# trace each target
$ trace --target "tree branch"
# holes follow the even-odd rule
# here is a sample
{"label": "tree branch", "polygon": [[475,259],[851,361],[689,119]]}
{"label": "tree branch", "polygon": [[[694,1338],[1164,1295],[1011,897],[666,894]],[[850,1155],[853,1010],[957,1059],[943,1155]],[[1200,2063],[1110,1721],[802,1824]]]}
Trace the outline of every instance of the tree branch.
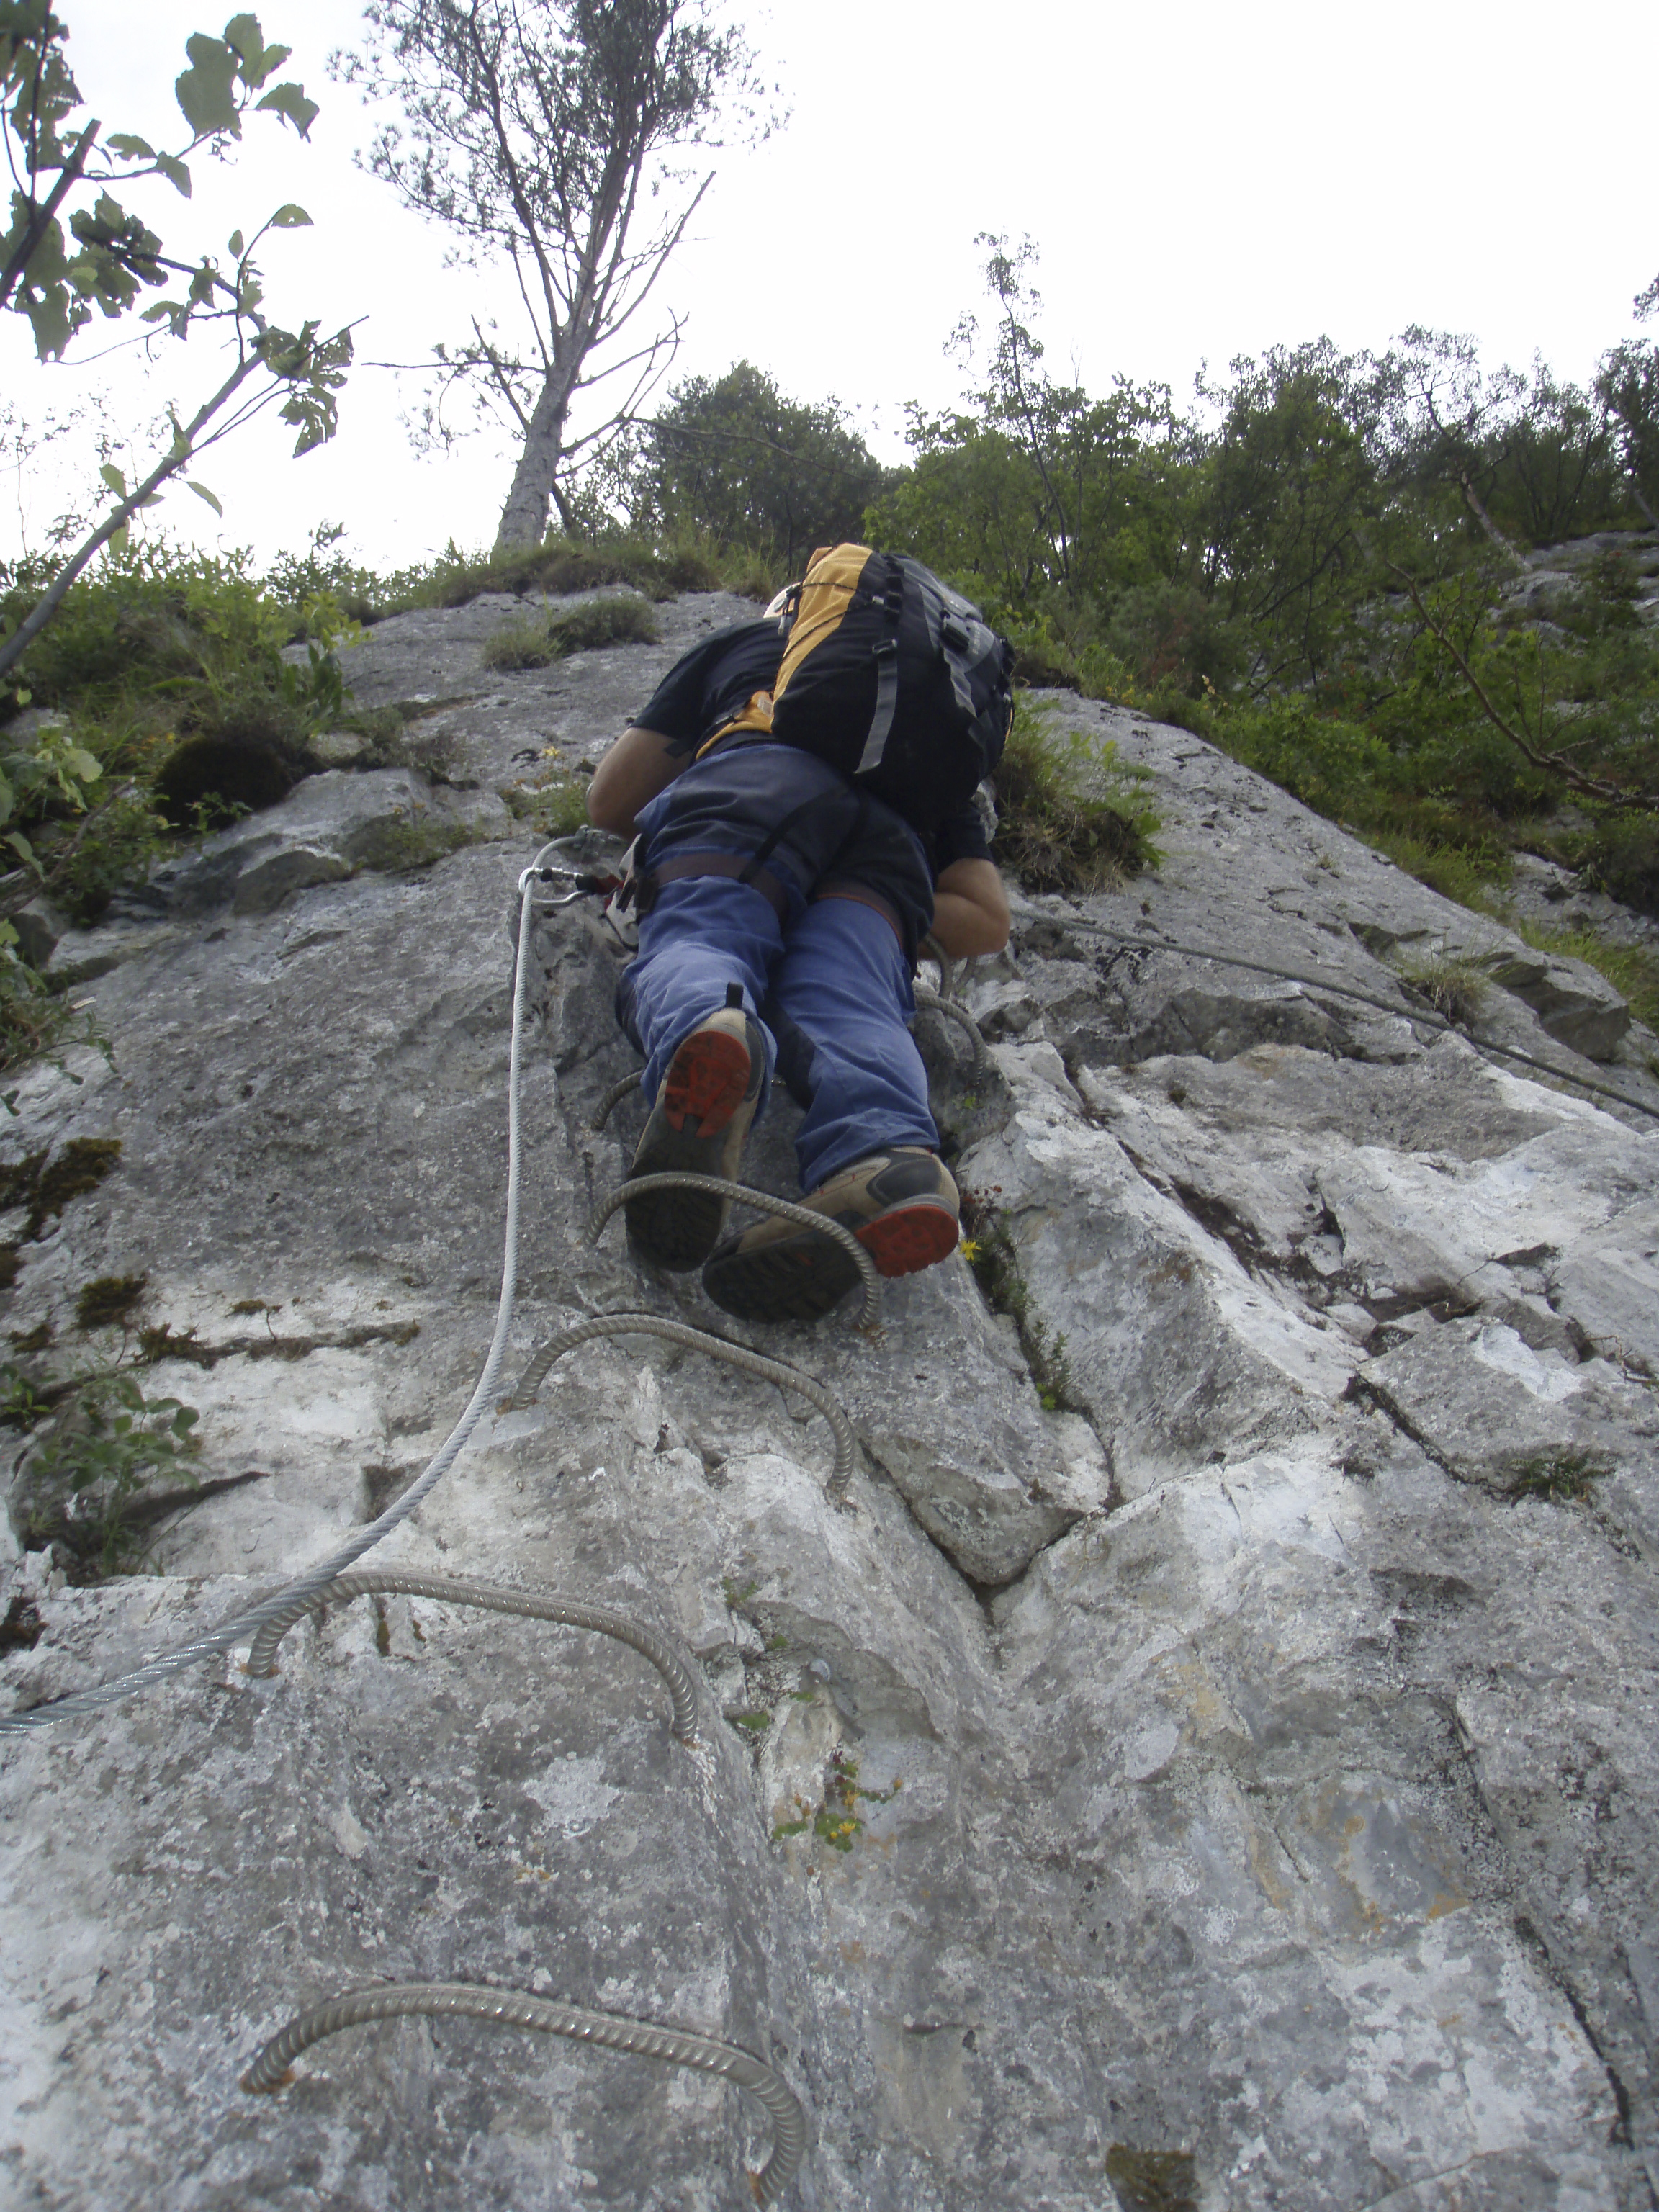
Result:
{"label": "tree branch", "polygon": [[69,191],[81,177],[82,167],[101,125],[95,118],[78,137],[51,193],[29,218],[22,237],[0,273],[0,310],[3,310]]}

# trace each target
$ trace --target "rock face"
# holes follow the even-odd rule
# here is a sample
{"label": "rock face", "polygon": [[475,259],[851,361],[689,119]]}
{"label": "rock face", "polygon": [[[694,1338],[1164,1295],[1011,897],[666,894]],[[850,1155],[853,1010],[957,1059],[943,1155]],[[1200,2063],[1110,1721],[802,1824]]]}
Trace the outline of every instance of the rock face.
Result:
{"label": "rock face", "polygon": [[[860,1440],[846,1510],[825,1498],[830,1438],[805,1401],[655,1338],[599,1340],[556,1364],[531,1410],[495,1413],[384,1562],[588,1596],[673,1634],[700,1665],[703,1745],[677,1743],[650,1668],[602,1638],[401,1597],[358,1601],[290,1635],[270,1681],[226,1664],[0,1748],[5,2201],[75,2208],[738,2207],[768,2140],[747,2100],[701,2076],[466,2021],[371,2026],[320,2044],[275,2098],[236,2086],[264,2036],[343,1988],[413,1978],[485,1982],[723,2035],[775,2063],[807,2107],[809,2152],[789,2201],[835,2212],[1485,2207],[1635,2212],[1659,2185],[1659,1121],[1571,1079],[1659,1108],[1653,1043],[1588,969],[1552,963],[1547,1000],[1518,939],[1437,897],[1187,734],[1066,702],[1155,776],[1166,864],[1115,898],[1018,901],[1013,953],[967,974],[994,1065],[933,1015],[921,1020],[941,1120],[1012,1311],[990,1311],[963,1260],[887,1288],[879,1338],[830,1322],[746,1334],[830,1389]],[[118,1138],[104,1180],[5,1226],[19,1253],[5,1325],[36,1376],[133,1362],[138,1336],[76,1329],[78,1295],[97,1279],[143,1277],[141,1387],[198,1408],[204,1493],[148,1524],[141,1572],[76,1588],[27,1534],[49,1503],[27,1437],[9,1430],[14,1554],[0,1589],[4,1695],[21,1706],[98,1681],[242,1607],[382,1509],[447,1434],[482,1364],[499,1275],[514,882],[535,848],[495,794],[535,763],[591,762],[684,645],[743,607],[692,598],[664,610],[665,641],[487,678],[477,658],[501,603],[383,623],[349,672],[364,704],[443,700],[451,783],[331,772],[207,848],[102,929],[65,940],[112,1055],[80,1048],[21,1078],[4,1159]],[[653,1279],[583,1222],[626,1169],[640,1103],[589,1121],[632,1057],[612,1024],[613,962],[570,908],[538,931],[515,1372],[546,1336],[588,1312],[638,1308],[724,1326],[685,1279]],[[1424,1022],[1400,950],[1486,962],[1480,1036],[1559,1072],[1499,1062]],[[474,839],[422,868],[362,830],[420,805]],[[752,1181],[792,1191],[788,1102],[776,1093],[746,1163]],[[1294,983],[1176,947],[1297,970]]]}

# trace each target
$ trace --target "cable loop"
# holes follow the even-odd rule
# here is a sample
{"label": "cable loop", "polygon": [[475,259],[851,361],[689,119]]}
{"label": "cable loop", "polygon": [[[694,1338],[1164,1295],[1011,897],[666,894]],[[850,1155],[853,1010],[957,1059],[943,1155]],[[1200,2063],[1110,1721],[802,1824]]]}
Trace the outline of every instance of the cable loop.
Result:
{"label": "cable loop", "polygon": [[879,1326],[882,1278],[872,1256],[852,1232],[821,1212],[722,1178],[675,1171],[642,1176],[619,1185],[592,1214],[584,1232],[584,1242],[595,1246],[611,1217],[632,1198],[666,1188],[685,1188],[723,1196],[822,1232],[842,1246],[857,1266],[865,1290],[865,1302],[857,1326],[868,1331]]}
{"label": "cable loop", "polygon": [[411,2015],[472,2018],[489,2024],[532,2029],[720,2076],[754,2095],[768,2112],[774,2134],[771,2154],[759,2174],[750,2177],[757,2200],[764,2206],[775,2203],[798,2171],[805,2147],[805,2117],[799,2102],[775,2071],[750,2052],[709,2036],[610,2014],[593,2012],[518,1992],[464,1984],[415,1984],[349,1990],[300,2014],[265,2044],[240,2081],[245,2091],[270,2093],[284,2086],[294,2060],[315,2043],[352,2027]]}
{"label": "cable loop", "polygon": [[640,1087],[642,1080],[643,1069],[636,1069],[620,1079],[608,1088],[596,1107],[589,1123],[590,1130],[596,1133],[603,1130],[612,1111],[623,1097]]}
{"label": "cable loop", "polygon": [[823,1386],[803,1371],[702,1329],[665,1317],[641,1313],[623,1313],[592,1317],[553,1337],[535,1353],[506,1407],[520,1411],[532,1404],[546,1374],[557,1358],[581,1344],[605,1337],[648,1334],[705,1352],[743,1371],[800,1394],[823,1413],[835,1435],[835,1465],[824,1494],[838,1504],[844,1497],[856,1460],[856,1441],[847,1415]]}
{"label": "cable loop", "polygon": [[514,1589],[449,1577],[387,1571],[339,1577],[324,1590],[292,1601],[257,1632],[246,1668],[248,1675],[264,1679],[275,1674],[277,1649],[285,1634],[307,1613],[320,1615],[335,1604],[375,1593],[398,1593],[484,1610],[595,1631],[628,1645],[650,1662],[666,1685],[673,1705],[673,1733],[684,1741],[696,1736],[696,1695],[690,1665],[670,1641],[643,1624],[612,1609],[558,1594],[538,1596]]}
{"label": "cable loop", "polygon": [[972,1044],[974,1064],[976,1069],[985,1065],[988,1055],[986,1041],[977,1021],[967,1006],[959,1000],[918,984],[912,993],[918,1009],[936,1012],[953,1021],[967,1033]]}

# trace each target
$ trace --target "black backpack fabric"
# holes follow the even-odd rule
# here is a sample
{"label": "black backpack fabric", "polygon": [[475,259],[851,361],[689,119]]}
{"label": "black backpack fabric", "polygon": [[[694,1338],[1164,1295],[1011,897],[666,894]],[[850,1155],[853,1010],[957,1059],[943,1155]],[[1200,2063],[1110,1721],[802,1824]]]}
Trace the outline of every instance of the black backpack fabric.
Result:
{"label": "black backpack fabric", "polygon": [[978,610],[918,561],[851,544],[815,552],[796,599],[772,703],[772,736],[816,754],[924,829],[962,806],[1000,761],[1012,714],[1012,647],[983,622]]}

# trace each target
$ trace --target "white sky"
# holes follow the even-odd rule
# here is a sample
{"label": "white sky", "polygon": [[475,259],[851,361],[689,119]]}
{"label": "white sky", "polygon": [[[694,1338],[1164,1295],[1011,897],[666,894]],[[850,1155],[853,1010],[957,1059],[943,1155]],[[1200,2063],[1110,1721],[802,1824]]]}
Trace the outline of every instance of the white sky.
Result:
{"label": "white sky", "polygon": [[[1029,232],[1039,244],[1050,366],[1099,389],[1118,371],[1189,392],[1197,364],[1328,333],[1346,347],[1381,347],[1410,321],[1474,332],[1489,362],[1543,356],[1582,380],[1602,349],[1631,331],[1630,300],[1659,270],[1649,114],[1659,33],[1652,1],[1398,0],[1386,9],[1298,0],[1201,0],[1137,10],[1036,0],[847,0],[833,9],[735,3],[790,113],[767,144],[717,156],[718,180],[661,289],[691,319],[676,373],[717,373],[745,354],[800,399],[838,396],[885,458],[901,458],[902,403],[949,404],[962,380],[941,348],[959,313],[980,304],[975,231]],[[268,306],[282,323],[365,318],[360,355],[409,362],[513,301],[501,280],[444,270],[442,240],[351,165],[371,126],[354,93],[326,80],[325,55],[354,33],[357,17],[325,0],[266,0],[264,34],[295,48],[287,67],[323,105],[308,146],[269,117],[256,119],[230,168],[198,161],[192,204],[155,183],[131,199],[183,258],[298,199],[317,224],[267,242]],[[338,440],[297,463],[282,425],[255,428],[202,463],[200,473],[225,501],[225,523],[182,490],[161,512],[167,527],[209,545],[301,546],[318,519],[343,521],[359,556],[384,568],[491,539],[511,462],[485,438],[440,462],[416,459],[398,421],[420,380],[359,368],[343,394]],[[198,0],[66,0],[77,81],[103,124],[175,145],[185,133],[170,92],[190,30],[218,25]],[[206,346],[161,344],[148,373],[131,356],[41,370],[20,317],[0,318],[0,385],[28,418],[92,395],[124,435],[173,401],[185,413],[214,368]],[[0,480],[0,550],[10,551],[64,502],[63,447],[23,495]],[[79,339],[70,361],[107,343],[101,324]]]}

